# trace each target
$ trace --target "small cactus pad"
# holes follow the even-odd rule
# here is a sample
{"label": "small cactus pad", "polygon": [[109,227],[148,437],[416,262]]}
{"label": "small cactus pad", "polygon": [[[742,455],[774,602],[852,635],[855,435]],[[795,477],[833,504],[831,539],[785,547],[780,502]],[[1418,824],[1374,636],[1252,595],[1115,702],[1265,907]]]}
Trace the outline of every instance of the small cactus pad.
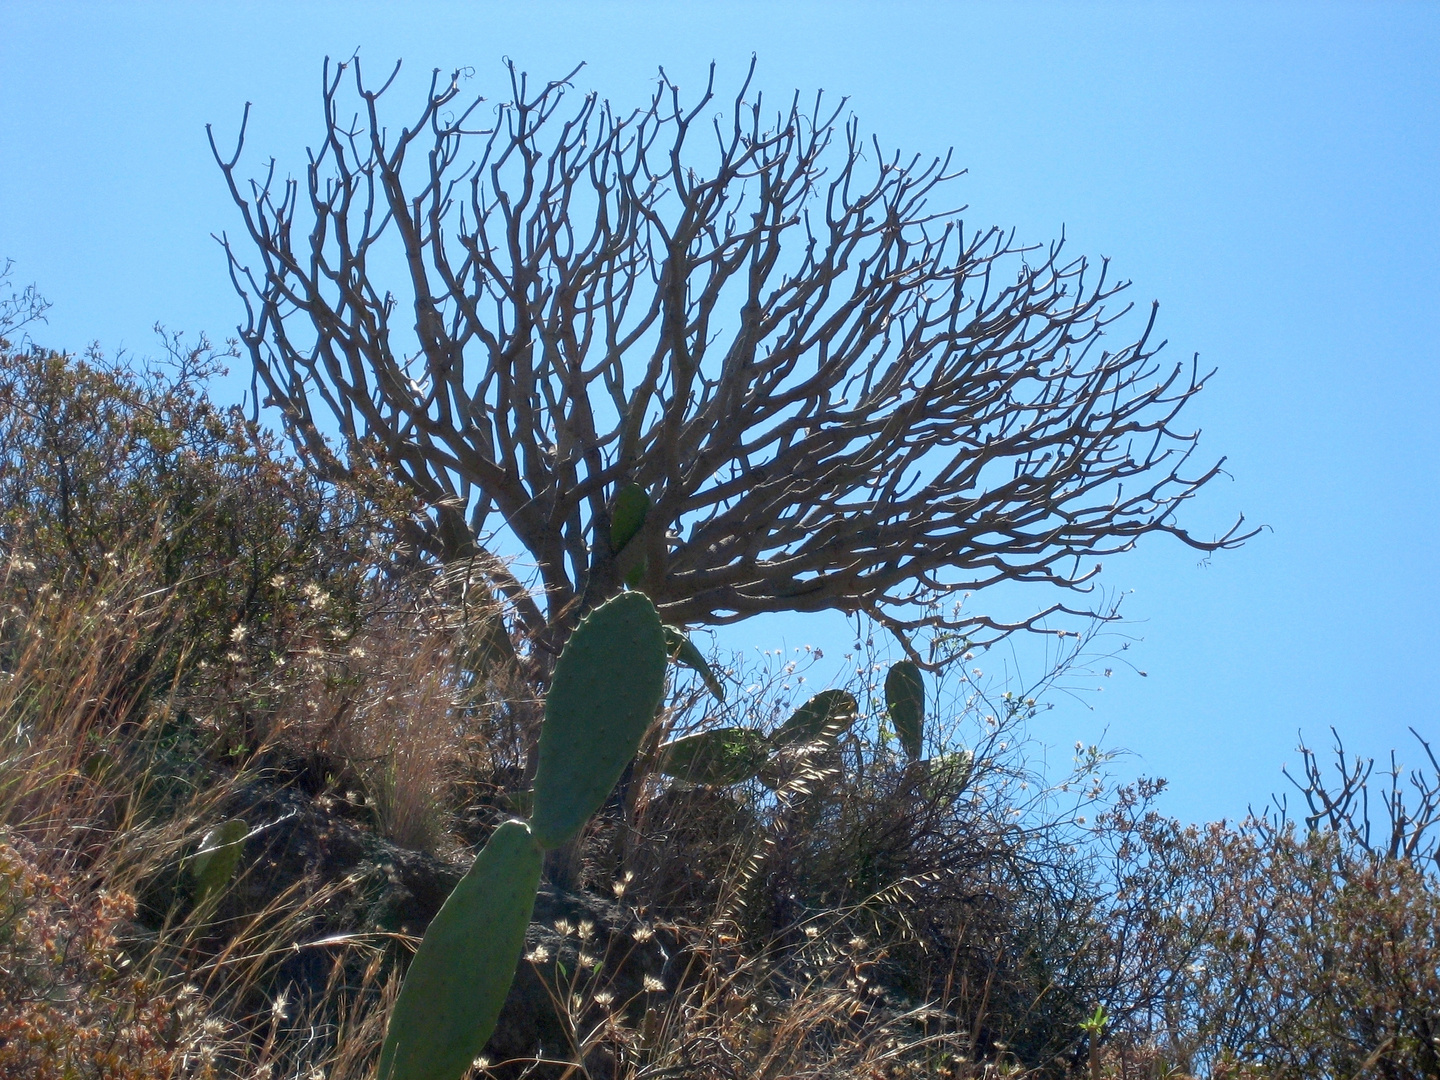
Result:
{"label": "small cactus pad", "polygon": [[432,921],[412,961],[392,1013],[382,1049],[377,1076],[383,1080],[461,1080],[491,1036],[510,987],[523,948],[541,873],[542,855],[525,822],[512,820],[500,826]]}
{"label": "small cactus pad", "polygon": [[926,798],[934,802],[948,804],[959,798],[969,784],[974,765],[973,751],[963,748],[917,763],[923,777],[921,789]]}
{"label": "small cactus pad", "polygon": [[190,861],[189,871],[196,884],[195,901],[197,905],[215,895],[230,882],[238,866],[249,831],[248,823],[244,819],[236,818],[228,820],[206,832],[201,841],[199,849]]}
{"label": "small cactus pad", "polygon": [[610,544],[612,552],[618,554],[642,528],[650,507],[650,499],[644,488],[637,484],[632,483],[624,486],[617,492],[612,508]]}
{"label": "small cactus pad", "polygon": [[736,784],[755,778],[769,757],[770,743],[763,733],[749,728],[731,727],[698,732],[668,743],[661,748],[659,770],[667,776],[690,783],[717,786]]}
{"label": "small cactus pad", "polygon": [[628,592],[615,597],[591,612],[570,637],[557,664],[545,707],[534,790],[534,813],[531,824],[537,842],[547,849],[557,847],[573,837],[604,802],[632,758],[657,711],[664,692],[667,655],[663,625],[651,601],[641,593]]}
{"label": "small cactus pad", "polygon": [[924,677],[917,664],[907,659],[892,665],[887,675],[885,689],[889,716],[905,752],[910,759],[917,759],[922,752],[925,699]]}
{"label": "small cactus pad", "polygon": [[845,690],[829,689],[816,695],[803,704],[775,733],[775,740],[780,743],[791,743],[827,737],[835,737],[849,728],[858,715],[858,703],[852,694]]}
{"label": "small cactus pad", "polygon": [[726,696],[725,688],[702,654],[683,630],[667,624],[664,628],[667,648],[670,657],[680,664],[689,667],[699,673],[706,686],[717,699],[723,702]]}

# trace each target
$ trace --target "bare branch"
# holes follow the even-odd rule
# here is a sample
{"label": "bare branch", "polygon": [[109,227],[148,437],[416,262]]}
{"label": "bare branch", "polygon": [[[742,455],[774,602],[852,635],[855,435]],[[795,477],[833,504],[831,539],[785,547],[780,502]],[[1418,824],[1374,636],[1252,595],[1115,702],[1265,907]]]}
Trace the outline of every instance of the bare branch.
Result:
{"label": "bare branch", "polygon": [[[1102,558],[1159,531],[1206,552],[1242,543],[1241,521],[1216,538],[1195,537],[1178,523],[1176,512],[1221,470],[1191,463],[1197,435],[1176,426],[1180,411],[1205,381],[1197,364],[1161,364],[1152,310],[1138,339],[1111,346],[1112,303],[1126,286],[1059,243],[1028,248],[1000,229],[968,229],[958,213],[933,204],[954,177],[949,160],[890,156],[820,97],[767,112],[749,74],[725,116],[701,125],[714,96],[714,74],[693,108],[662,71],[649,104],[626,115],[590,94],[572,103],[567,78],[536,89],[511,65],[511,94],[480,127],[481,98],[461,100],[460,77],[434,78],[417,121],[395,132],[380,119],[381,89],[369,90],[356,60],[324,69],[325,135],[301,179],[239,181],[238,158],[215,153],[258,261],[253,267],[221,236],[247,315],[240,333],[261,385],[304,454],[338,477],[357,453],[373,454],[438,511],[432,548],[442,558],[519,543],[534,566],[543,603],[526,608],[530,631],[553,634],[636,572],[672,621],[719,624],[778,609],[865,611],[901,634],[927,625],[990,636],[1088,606],[1056,603],[1017,624],[946,605],[947,598],[1009,580],[1087,592]],[[652,501],[642,532],[619,553],[609,544],[611,505],[626,485],[640,485]],[[352,68],[356,113],[342,112],[342,76]]]}

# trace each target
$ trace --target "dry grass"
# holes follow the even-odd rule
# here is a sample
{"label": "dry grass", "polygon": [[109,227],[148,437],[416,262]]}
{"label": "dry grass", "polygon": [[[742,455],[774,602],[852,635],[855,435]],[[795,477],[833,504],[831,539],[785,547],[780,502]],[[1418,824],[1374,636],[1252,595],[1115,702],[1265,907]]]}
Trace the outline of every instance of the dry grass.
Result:
{"label": "dry grass", "polygon": [[[583,924],[565,928],[566,966],[531,955],[565,1036],[549,1056],[487,1063],[476,1076],[622,1080],[1056,1076],[1088,1070],[1090,1043],[1078,1025],[1100,1003],[1114,1019],[1092,1059],[1101,1077],[1158,1080],[1197,1068],[1217,1077],[1359,1075],[1382,1066],[1398,1078],[1434,1074],[1440,896],[1429,847],[1412,860],[1359,852],[1343,829],[1307,834],[1267,819],[1186,829],[1149,805],[1160,784],[1107,791],[1104,753],[1078,746],[1073,773],[1050,781],[1033,769],[1023,729],[1043,688],[993,693],[963,672],[941,687],[927,765],[905,761],[882,721],[879,657],[856,655],[850,684],[867,716],[836,746],[791,757],[779,787],[682,788],[644,770],[644,760],[666,734],[732,724],[772,728],[816,688],[804,653],[729,672],[738,691],[722,706],[684,675],[622,795],[597,818],[579,854],[596,892],[611,882],[632,936],[590,940]],[[302,559],[282,537],[271,554],[285,574],[258,573],[251,558],[215,559],[202,529],[196,565],[178,563],[171,519],[128,533],[93,529],[82,552],[34,525],[22,499],[0,517],[0,1075],[66,1080],[225,1076],[249,1080],[369,1080],[411,938],[357,918],[350,870],[270,875],[259,856],[242,861],[225,899],[197,903],[190,860],[206,832],[303,768],[319,793],[347,795],[345,829],[458,861],[514,803],[539,711],[491,601],[463,572],[388,578],[344,543],[327,555],[313,535]],[[1440,822],[1440,777],[1416,773],[1421,811],[1397,811],[1403,839]],[[668,950],[662,976],[617,978],[646,933]],[[972,757],[961,772],[939,755],[964,743]],[[271,591],[259,607],[243,602],[257,583]]]}
{"label": "dry grass", "polygon": [[340,670],[325,670],[299,694],[277,723],[275,736],[287,746],[335,760],[344,770],[336,782],[352,777],[360,783],[383,835],[397,844],[414,850],[435,851],[446,829],[453,785],[466,756],[467,735],[463,718],[455,705],[455,669],[450,642],[438,632],[428,634],[402,626],[383,626],[352,638]]}
{"label": "dry grass", "polygon": [[[586,851],[592,885],[609,881],[635,928],[601,946],[583,924],[563,927],[567,964],[531,955],[566,1037],[549,1055],[486,1063],[474,1076],[623,1080],[794,1080],[1055,1075],[1089,1070],[1088,1043],[1077,1024],[1101,1000],[1116,1021],[1093,1059],[1101,1077],[1160,1080],[1199,1062],[1214,1076],[1263,1076],[1276,1055],[1364,1064],[1376,1049],[1346,1027],[1357,1017],[1404,1012],[1418,1026],[1433,1001],[1434,875],[1381,861],[1369,879],[1290,833],[1249,825],[1188,831],[1123,798],[1103,819],[1116,868],[1107,878],[1085,850],[1077,813],[1094,802],[1104,758],[1086,750],[1057,786],[1028,771],[1018,736],[1029,705],[966,690],[948,716],[970,725],[936,740],[948,745],[967,732],[975,764],[954,787],[903,761],[879,725],[861,723],[837,749],[798,761],[781,788],[678,789],[650,776],[596,822]],[[46,583],[17,551],[5,555],[0,625],[0,981],[11,980],[0,1006],[0,1068],[47,1079],[235,1076],[247,1080],[368,1080],[399,981],[396,934],[333,933],[329,919],[351,883],[303,878],[249,908],[195,905],[185,866],[197,843],[278,760],[308,754],[338,763],[337,783],[360,785],[378,830],[403,846],[444,850],[467,791],[511,782],[527,715],[509,700],[505,670],[473,675],[469,629],[441,590],[385,602],[358,636],[323,650],[296,649],[273,714],[250,726],[260,743],[229,755],[226,725],[194,711],[224,698],[186,695],[185,667],[157,685],[148,662],[167,633],[174,593],[154,585],[144,535],[96,574],[71,587]],[[806,692],[788,662],[747,681],[755,692],[715,717],[705,696],[679,693],[666,724],[771,723]],[[1289,1040],[1257,1054],[1218,1052],[1254,986],[1282,1003],[1300,979],[1329,1011],[1278,1015],[1252,1037]],[[665,970],[623,997],[615,973],[654,934],[669,952]],[[1375,1063],[1422,1060],[1424,1048],[1404,1032],[1379,1041]],[[1327,951],[1378,974],[1339,980],[1326,976]],[[298,989],[283,972],[301,954],[322,974]],[[1248,920],[1269,920],[1266,950],[1246,937]],[[1199,898],[1216,928],[1212,933],[1187,915]],[[1185,1011],[1174,1024],[1160,1010],[1172,996]]]}
{"label": "dry grass", "polygon": [[373,611],[359,632],[330,650],[312,649],[302,658],[306,673],[294,682],[269,726],[270,738],[285,755],[319,761],[330,770],[325,786],[343,789],[352,783],[372,811],[380,834],[400,846],[418,851],[454,853],[447,834],[455,814],[477,783],[484,785],[521,753],[525,735],[508,714],[507,702],[496,698],[497,681],[508,691],[516,685],[512,664],[485,664],[476,647],[504,633],[497,604],[468,596],[463,575],[452,571],[441,575],[422,573],[384,586],[372,602]]}
{"label": "dry grass", "polygon": [[[335,890],[292,890],[255,911],[214,922],[213,909],[194,906],[184,866],[203,834],[251,779],[247,771],[218,769],[206,763],[205,728],[186,717],[174,685],[151,685],[146,664],[167,621],[172,594],[155,587],[147,565],[145,536],[121,559],[72,590],[33,580],[33,565],[10,551],[0,583],[6,605],[0,627],[4,672],[0,679],[0,878],[0,938],[7,976],[41,992],[0,995],[0,1060],[13,1067],[6,1075],[104,1078],[274,1074],[259,1068],[275,1048],[265,1032],[267,978],[324,910]],[[362,1026],[352,1008],[347,1030]],[[137,902],[150,908],[141,920]]]}

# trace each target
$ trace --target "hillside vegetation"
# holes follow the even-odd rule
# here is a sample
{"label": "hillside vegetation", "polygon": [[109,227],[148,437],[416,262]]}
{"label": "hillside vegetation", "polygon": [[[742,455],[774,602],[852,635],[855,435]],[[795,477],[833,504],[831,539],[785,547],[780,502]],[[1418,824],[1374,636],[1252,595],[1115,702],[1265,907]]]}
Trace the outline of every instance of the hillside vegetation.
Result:
{"label": "hillside vegetation", "polygon": [[[524,802],[527,702],[505,611],[455,563],[442,570],[413,544],[421,509],[374,472],[344,487],[320,482],[269,433],[205,396],[218,356],[173,340],[170,361],[144,369],[4,342],[0,362],[0,1075],[38,1078],[369,1077],[412,946],[477,849]],[[574,852],[573,889],[544,886],[507,1014],[474,1076],[819,1078],[1020,1076],[1440,1077],[1440,867],[1434,835],[1440,768],[1419,741],[1420,771],[1373,774],[1368,763],[1306,754],[1294,806],[1236,822],[1185,826],[1154,809],[1161,780],[1112,786],[1105,752],[1081,746],[1065,769],[1040,770],[1025,732],[1046,688],[993,687],[956,667],[934,693],[926,763],[905,756],[875,704],[885,665],[861,648],[850,689],[865,715],[831,749],[778,763],[781,775],[717,785],[687,784],[635,767]],[[771,729],[816,691],[814,654],[802,652],[724,670],[730,694],[720,703],[693,673],[674,674],[653,738],[726,724]]]}

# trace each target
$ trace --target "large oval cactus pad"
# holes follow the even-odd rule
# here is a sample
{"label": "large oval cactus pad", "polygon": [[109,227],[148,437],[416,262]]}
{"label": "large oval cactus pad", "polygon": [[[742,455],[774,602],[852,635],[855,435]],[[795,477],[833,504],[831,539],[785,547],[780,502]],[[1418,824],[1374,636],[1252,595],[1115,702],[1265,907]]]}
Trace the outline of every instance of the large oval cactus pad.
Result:
{"label": "large oval cactus pad", "polygon": [[572,634],[559,659],[546,701],[534,790],[534,813],[530,823],[537,841],[545,848],[557,847],[573,837],[604,802],[632,758],[663,697],[667,658],[664,627],[651,601],[642,594],[627,591],[593,610]]}
{"label": "large oval cactus pad", "polygon": [[923,675],[917,664],[909,660],[904,660],[892,665],[887,675],[885,687],[889,716],[906,754],[912,760],[919,757],[923,748],[923,731],[925,704],[925,691]]}
{"label": "large oval cactus pad", "polygon": [[689,667],[699,673],[706,686],[716,698],[723,702],[726,696],[725,688],[695,644],[680,628],[667,625],[664,628],[667,649],[671,658],[678,663]]}
{"label": "large oval cactus pad", "polygon": [[390,1019],[376,1075],[382,1080],[459,1080],[482,1051],[495,1026],[517,968],[538,887],[543,858],[525,822],[511,820],[500,826],[432,921],[413,959]]}

